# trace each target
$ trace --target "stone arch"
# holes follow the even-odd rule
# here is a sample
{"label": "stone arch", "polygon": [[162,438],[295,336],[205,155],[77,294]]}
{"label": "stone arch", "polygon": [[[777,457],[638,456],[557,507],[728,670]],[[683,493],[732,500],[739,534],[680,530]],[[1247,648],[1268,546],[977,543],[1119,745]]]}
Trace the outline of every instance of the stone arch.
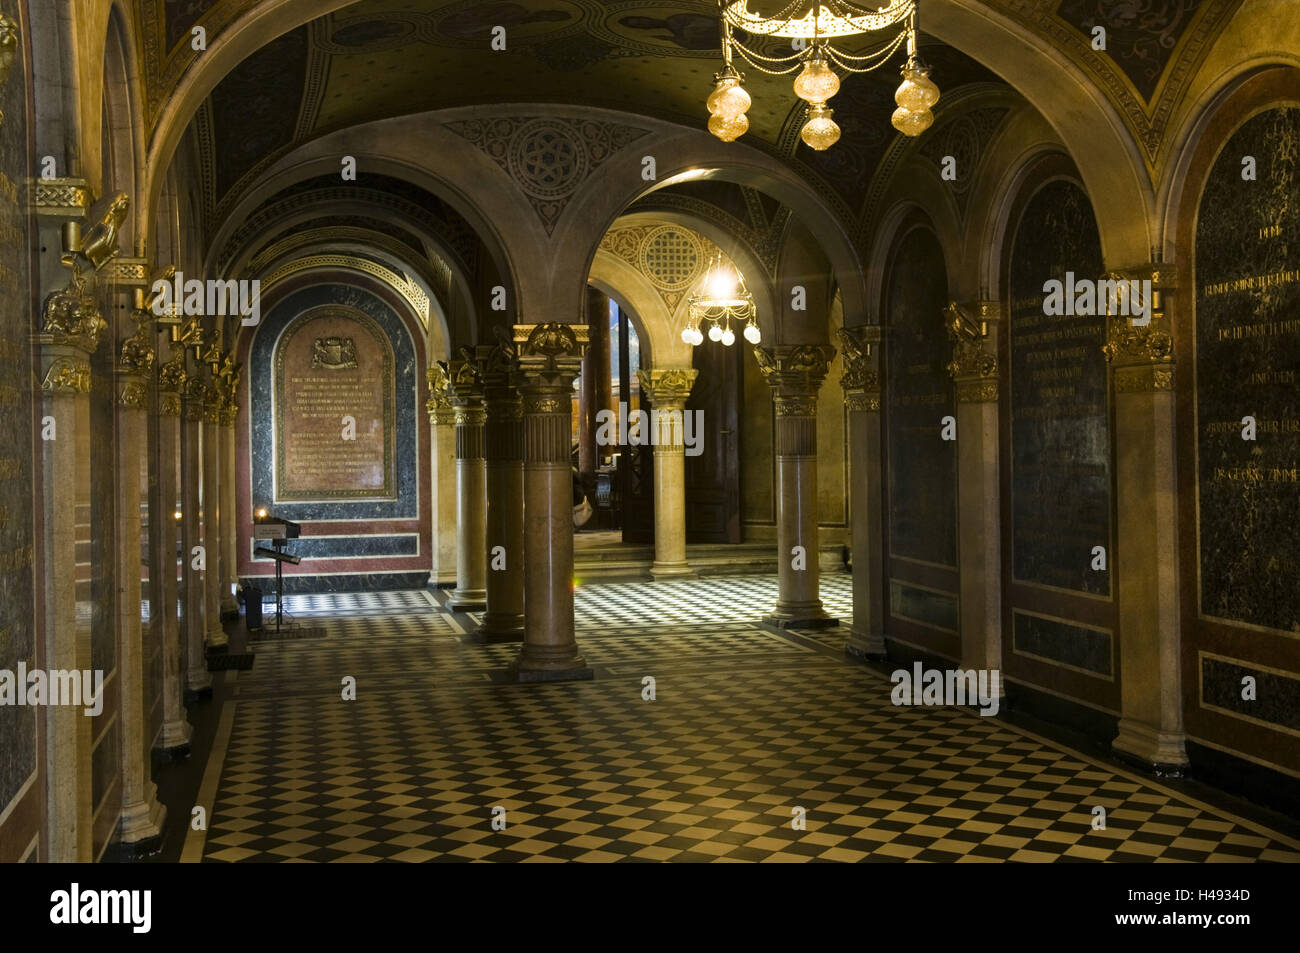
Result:
{"label": "stone arch", "polygon": [[594,259],[589,277],[590,284],[614,300],[627,311],[637,330],[643,352],[642,365],[646,367],[673,366],[687,366],[690,362],[690,347],[673,334],[673,316],[646,277],[627,262],[607,250],[600,249]]}
{"label": "stone arch", "polygon": [[1095,82],[1049,41],[985,5],[967,0],[930,0],[919,9],[918,27],[970,56],[998,74],[1026,98],[1053,127],[1078,166],[1085,188],[1093,199],[1106,261],[1115,268],[1148,261],[1155,231],[1155,196],[1140,147],[1121,115]]}
{"label": "stone arch", "polygon": [[145,180],[144,164],[145,146],[141,84],[132,31],[128,25],[128,16],[118,2],[109,8],[106,25],[102,65],[103,75],[99,125],[101,197],[117,191],[126,192],[133,206],[123,226],[119,242],[126,255],[143,252],[151,218],[147,208],[140,201]]}
{"label": "stone arch", "polygon": [[[506,320],[514,321],[521,300],[545,300],[544,268],[548,257],[544,235],[535,215],[516,188],[482,188],[484,182],[503,175],[500,169],[464,139],[442,129],[425,114],[373,122],[331,133],[302,144],[269,167],[257,183],[231,207],[226,219],[214,234],[213,249],[223,245],[235,225],[270,197],[299,182],[339,171],[339,155],[355,155],[359,169],[401,179],[428,191],[454,208],[475,231],[508,288]],[[493,223],[515,222],[508,239]]]}

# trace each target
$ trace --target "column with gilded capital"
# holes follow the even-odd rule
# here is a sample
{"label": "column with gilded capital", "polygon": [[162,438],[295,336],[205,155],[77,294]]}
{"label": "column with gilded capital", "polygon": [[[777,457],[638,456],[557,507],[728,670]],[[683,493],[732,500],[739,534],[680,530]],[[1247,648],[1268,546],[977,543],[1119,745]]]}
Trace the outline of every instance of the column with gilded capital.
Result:
{"label": "column with gilded capital", "polygon": [[1187,763],[1181,691],[1181,647],[1179,631],[1175,419],[1176,410],[1172,328],[1168,306],[1178,276],[1167,266],[1147,266],[1107,277],[1151,281],[1154,293],[1149,324],[1137,325],[1131,317],[1113,315],[1107,319],[1107,342],[1103,349],[1111,369],[1115,431],[1116,543],[1112,563],[1117,592],[1122,680],[1120,729],[1112,745],[1116,751],[1162,773],[1179,774]]}
{"label": "column with gilded capital", "polygon": [[687,562],[685,520],[685,447],[684,441],[685,405],[699,371],[691,368],[667,368],[637,371],[642,393],[652,405],[651,434],[654,440],[654,475],[655,557],[650,570],[654,579],[696,575]]}
{"label": "column with gilded capital", "polygon": [[203,407],[202,434],[202,483],[203,539],[205,567],[202,574],[206,646],[213,649],[224,649],[229,642],[222,625],[221,593],[223,577],[221,562],[222,550],[222,522],[224,518],[221,503],[222,398],[218,373],[221,357],[218,332],[213,329],[201,358],[208,370],[206,395]]}
{"label": "column with gilded capital", "polygon": [[849,450],[850,456],[849,495],[853,573],[852,583],[853,619],[845,650],[850,655],[861,658],[880,659],[885,658],[884,627],[886,573],[884,559],[885,528],[883,506],[883,438],[881,414],[881,373],[885,328],[876,325],[841,328],[838,333],[845,369],[840,381],[849,413]]}
{"label": "column with gilded capital", "polygon": [[440,362],[430,365],[427,371],[428,397],[425,405],[431,429],[432,543],[432,562],[428,586],[433,587],[455,582],[457,577],[456,552],[457,528],[455,426],[455,412],[446,388],[448,379],[446,365]]}
{"label": "column with gilded capital", "polygon": [[486,611],[483,623],[471,636],[475,641],[483,643],[520,642],[524,640],[524,431],[517,351],[509,336],[505,334],[497,346],[478,346],[477,354],[484,391],[486,470],[486,544],[487,548]]}
{"label": "column with gilded capital", "polygon": [[223,355],[222,365],[218,375],[220,400],[218,416],[221,442],[220,495],[220,532],[221,564],[220,609],[222,618],[237,618],[240,613],[234,593],[238,587],[236,506],[235,495],[237,462],[236,437],[236,424],[238,412],[237,395],[242,366],[235,362],[232,353],[228,352]]}
{"label": "column with gilded capital", "polygon": [[[1000,512],[998,342],[1001,311],[999,302],[983,301],[967,305],[951,302],[944,313],[953,345],[953,357],[946,367],[955,384],[956,406],[958,519],[961,530],[958,543],[960,590],[962,665],[967,669],[1000,671],[1002,662],[1001,547],[1002,526]],[[998,695],[1006,694],[1001,677],[996,679]]]}
{"label": "column with gilded capital", "polygon": [[[89,505],[90,459],[77,448],[88,444],[91,374],[89,356],[98,348],[107,325],[100,312],[93,268],[77,254],[79,220],[90,205],[90,194],[83,181],[65,179],[35,183],[36,203],[43,240],[59,248],[59,226],[64,225],[64,267],[42,275],[42,286],[57,288],[44,299],[38,336],[40,355],[41,450],[43,493],[43,563],[39,568],[46,584],[43,657],[47,670],[89,670],[89,640],[79,638],[76,604],[78,506]],[[90,750],[92,722],[75,706],[48,705],[42,715],[46,783],[44,857],[51,862],[90,862],[92,858]]]}
{"label": "column with gilded capital", "polygon": [[457,584],[446,604],[455,611],[476,611],[484,609],[486,604],[486,474],[484,428],[486,419],[477,364],[471,360],[460,359],[449,362],[447,390],[455,415],[457,520]]}
{"label": "column with gilded capital", "polygon": [[147,420],[155,361],[153,315],[145,308],[146,262],[142,259],[118,259],[114,268],[117,292],[129,294],[133,302],[128,314],[132,332],[121,340],[116,367],[116,478],[115,482],[117,622],[116,626],[120,703],[120,764],[122,784],[119,836],[126,851],[146,851],[157,848],[167,810],[157,799],[157,788],[150,776],[149,700],[145,692],[146,659],[142,621],[142,465],[147,463]]}
{"label": "column with gilded capital", "polygon": [[819,596],[819,563],[820,555],[817,506],[817,460],[816,415],[819,389],[827,374],[836,349],[828,345],[784,345],[771,348],[755,347],[754,353],[763,376],[772,389],[776,419],[775,435],[779,589],[778,601],[773,611],[762,620],[766,623],[782,627],[816,628],[837,626],[838,621],[826,614]]}
{"label": "column with gilded capital", "polygon": [[551,323],[536,325],[515,325],[514,334],[522,376],[521,387],[524,427],[525,639],[518,658],[509,668],[509,674],[520,681],[579,680],[593,677],[576,643],[574,621],[573,560],[573,502],[571,451],[573,381],[577,378],[590,337],[587,326]]}
{"label": "column with gilded capital", "polygon": [[178,478],[178,462],[181,458],[182,395],[186,392],[187,379],[185,350],[172,342],[167,359],[158,366],[159,395],[155,464],[158,468],[157,489],[157,516],[151,519],[151,551],[154,558],[151,573],[157,573],[159,581],[155,589],[159,596],[157,623],[161,626],[163,723],[157,749],[165,759],[173,760],[188,755],[192,733],[183,702],[185,689],[184,634],[177,610],[183,601],[178,580],[178,559],[185,559],[180,540],[181,522],[184,515]]}
{"label": "column with gilded capital", "polygon": [[[200,368],[187,368],[185,390],[182,401],[181,456],[182,621],[185,651],[186,701],[212,696],[212,679],[207,667],[204,645],[204,597],[203,574],[197,561],[201,543],[201,517],[200,486],[202,470],[201,442],[207,387]],[[179,347],[183,353],[190,348],[197,319],[192,318],[186,322]]]}

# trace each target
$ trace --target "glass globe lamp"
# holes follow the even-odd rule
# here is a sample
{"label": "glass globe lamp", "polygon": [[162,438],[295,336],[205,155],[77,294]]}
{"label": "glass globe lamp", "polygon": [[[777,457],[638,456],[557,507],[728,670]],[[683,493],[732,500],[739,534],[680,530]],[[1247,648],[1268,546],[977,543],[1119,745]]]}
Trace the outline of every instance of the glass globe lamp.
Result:
{"label": "glass globe lamp", "polygon": [[725,346],[729,347],[733,345],[736,339],[734,332],[728,327],[720,336],[721,343]]}
{"label": "glass globe lamp", "polygon": [[815,103],[809,107],[809,117],[801,130],[800,135],[803,142],[816,151],[823,151],[840,139],[840,127],[832,120],[833,111],[823,103]]}
{"label": "glass globe lamp", "polygon": [[807,102],[824,104],[840,90],[840,81],[837,75],[828,65],[823,55],[817,54],[810,57],[805,63],[802,71],[796,78],[793,85],[796,95]]}
{"label": "glass globe lamp", "polygon": [[749,122],[746,116],[742,114],[734,118],[726,118],[720,115],[712,115],[708,122],[708,129],[716,137],[725,142],[733,141],[746,132],[749,127]]}
{"label": "glass globe lamp", "polygon": [[756,345],[761,342],[761,333],[757,325],[750,323],[745,328],[743,334],[744,338],[751,344]]}

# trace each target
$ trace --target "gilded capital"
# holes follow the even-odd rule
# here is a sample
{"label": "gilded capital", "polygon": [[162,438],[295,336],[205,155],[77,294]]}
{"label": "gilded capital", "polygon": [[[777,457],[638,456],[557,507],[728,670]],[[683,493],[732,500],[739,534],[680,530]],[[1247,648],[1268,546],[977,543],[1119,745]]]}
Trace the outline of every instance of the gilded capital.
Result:
{"label": "gilded capital", "polygon": [[132,309],[131,316],[136,325],[135,333],[123,340],[120,347],[118,364],[121,371],[128,374],[150,375],[154,367],[156,356],[153,344],[153,315],[142,308]]}
{"label": "gilded capital", "polygon": [[642,392],[656,408],[663,410],[683,409],[699,372],[692,368],[666,368],[637,371]]}
{"label": "gilded capital", "polygon": [[450,415],[444,419],[440,418],[439,414],[449,410],[451,405],[449,396],[446,389],[448,380],[447,368],[443,362],[436,362],[427,368],[427,381],[429,393],[426,403],[426,411],[430,417],[430,422],[434,424],[451,422]]}
{"label": "gilded capital", "polygon": [[840,379],[846,405],[850,410],[875,412],[879,411],[881,391],[880,366],[884,329],[877,324],[837,329],[837,335],[844,363],[844,371]]}
{"label": "gilded capital", "polygon": [[815,396],[828,373],[830,364],[836,353],[835,347],[828,345],[781,345],[770,348],[755,347],[753,353],[764,378],[776,394],[784,396]]}
{"label": "gilded capital", "polygon": [[581,363],[589,343],[589,327],[584,324],[552,323],[531,325],[515,325],[513,329],[513,342],[516,348],[524,386],[532,388],[563,389],[571,388],[573,381],[581,371]]}
{"label": "gilded capital", "polygon": [[944,308],[945,327],[953,344],[952,358],[945,368],[954,381],[958,403],[979,403],[996,401],[999,395],[998,384],[997,329],[1000,313],[996,302],[977,302],[966,306],[953,301]]}
{"label": "gilded capital", "polygon": [[74,263],[70,266],[72,274],[67,286],[50,294],[43,303],[41,329],[39,335],[40,343],[47,345],[69,345],[88,352],[96,351],[107,324],[99,310],[93,287],[83,275],[79,267]]}

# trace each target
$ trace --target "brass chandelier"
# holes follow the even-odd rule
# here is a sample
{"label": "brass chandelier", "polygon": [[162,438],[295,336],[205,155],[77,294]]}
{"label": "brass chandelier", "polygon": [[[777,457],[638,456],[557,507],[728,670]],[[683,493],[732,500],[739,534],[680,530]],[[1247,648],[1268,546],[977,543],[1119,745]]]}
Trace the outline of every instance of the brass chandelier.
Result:
{"label": "brass chandelier", "polygon": [[761,341],[761,334],[757,324],[757,316],[752,294],[745,287],[743,276],[728,262],[724,261],[720,250],[714,254],[702,280],[699,290],[688,297],[688,322],[681,335],[683,341],[693,346],[701,345],[706,334],[700,330],[702,323],[708,324],[707,338],[729,347],[735,342],[736,336],[731,322],[744,323],[743,334],[746,340],[755,345]]}
{"label": "brass chandelier", "polygon": [[[865,73],[880,67],[906,41],[908,58],[902,70],[903,81],[896,91],[892,125],[906,136],[918,136],[933,123],[931,108],[939,99],[939,89],[929,78],[929,69],[918,59],[915,21],[917,0],[890,0],[878,10],[866,10],[844,0],[796,0],[768,18],[748,10],[748,0],[720,0],[724,69],[715,75],[715,87],[707,101],[710,132],[723,141],[732,142],[749,128],[746,112],[753,101],[743,85],[745,77],[733,67],[733,52],[737,52],[753,67],[772,76],[800,71],[793,84],[795,94],[808,103],[808,116],[800,134],[805,144],[821,152],[840,139],[840,130],[827,103],[840,89],[840,80],[833,66],[851,73]],[[787,57],[770,57],[746,46],[733,36],[736,28],[753,37],[788,37],[797,51]],[[832,44],[833,39],[889,30],[895,31],[878,50],[864,56],[850,54]]]}

